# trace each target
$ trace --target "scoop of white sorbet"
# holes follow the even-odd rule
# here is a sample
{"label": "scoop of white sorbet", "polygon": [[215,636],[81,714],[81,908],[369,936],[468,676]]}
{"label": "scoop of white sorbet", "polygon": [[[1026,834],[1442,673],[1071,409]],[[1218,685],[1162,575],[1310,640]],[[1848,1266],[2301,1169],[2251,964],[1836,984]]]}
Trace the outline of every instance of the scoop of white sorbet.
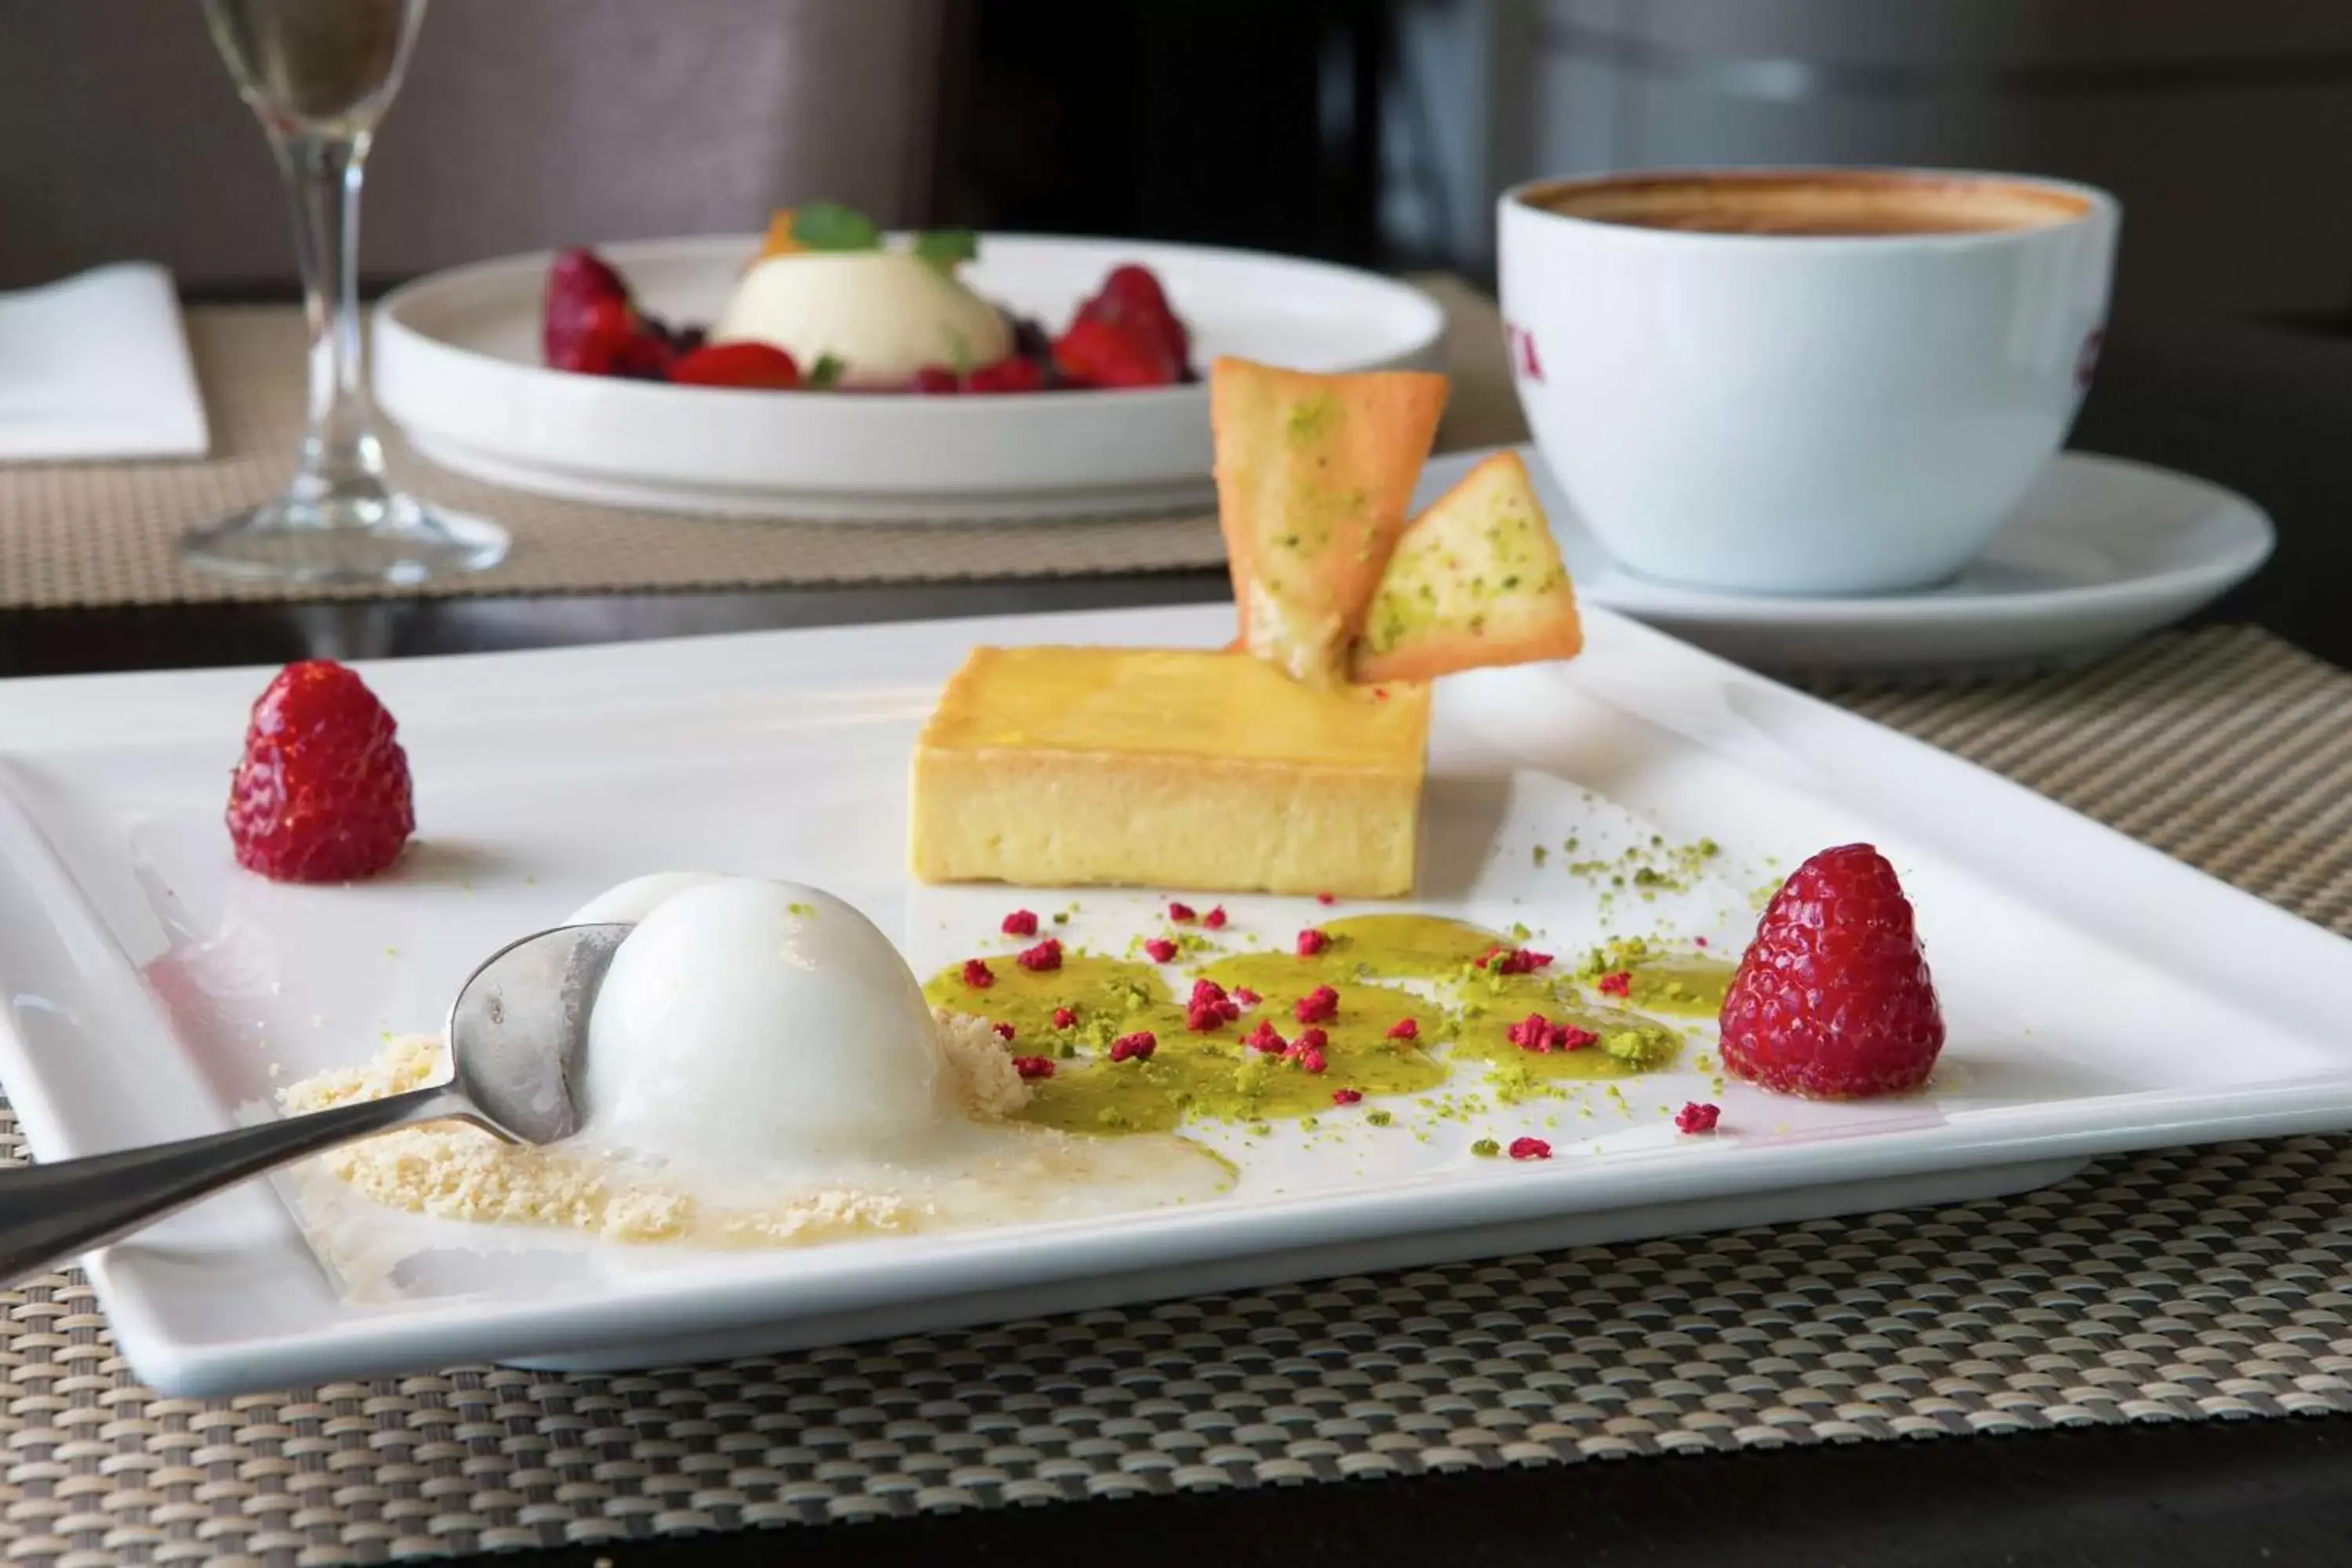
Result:
{"label": "scoop of white sorbet", "polygon": [[812,887],[752,879],[669,873],[622,885],[583,908],[573,921],[633,920],[638,923],[617,949],[592,1008],[582,1097],[586,1135],[634,1152],[699,1163],[751,1164],[840,1153],[877,1155],[955,1115],[955,1089],[919,983],[889,940],[851,905]]}

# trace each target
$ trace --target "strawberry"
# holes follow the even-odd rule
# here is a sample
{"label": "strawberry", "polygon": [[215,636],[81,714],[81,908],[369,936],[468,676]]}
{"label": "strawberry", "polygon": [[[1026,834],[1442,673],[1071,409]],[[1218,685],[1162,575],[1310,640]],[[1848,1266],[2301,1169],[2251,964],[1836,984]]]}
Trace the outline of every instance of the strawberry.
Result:
{"label": "strawberry", "polygon": [[738,342],[700,347],[677,358],[669,367],[668,379],[676,384],[721,387],[790,390],[801,385],[801,372],[790,353],[762,342]]}
{"label": "strawberry", "polygon": [[1944,1042],[1946,1030],[1908,902],[1889,863],[1872,846],[1857,844],[1824,850],[1801,865],[1771,899],[1727,991],[1720,1016],[1722,1058],[1727,1070],[1772,1090],[1822,1099],[1860,1098],[1908,1091],[1927,1080]]}
{"label": "strawberry", "polygon": [[614,374],[639,364],[647,357],[647,347],[641,340],[642,322],[625,281],[610,267],[586,249],[561,252],[548,268],[542,319],[542,346],[545,362],[552,368],[595,374]]}
{"label": "strawberry", "polygon": [[1062,374],[1079,384],[1106,388],[1153,386],[1174,384],[1180,377],[1180,363],[1170,356],[1159,336],[1149,327],[1082,315],[1054,344],[1054,362]]}
{"label": "strawberry", "polygon": [[236,859],[247,868],[274,880],[305,882],[346,881],[366,877],[393,864],[415,826],[410,774],[392,716],[355,673],[331,659],[288,665],[268,685],[251,710],[242,758],[235,771],[226,820]]}
{"label": "strawberry", "polygon": [[1129,263],[1112,269],[1097,293],[1080,307],[1077,320],[1104,321],[1152,341],[1173,369],[1171,379],[1189,379],[1190,334],[1180,318],[1176,315],[1159,279],[1148,268]]}
{"label": "strawberry", "polygon": [[1035,361],[1013,355],[990,364],[975,367],[963,379],[964,388],[972,393],[1024,393],[1043,390],[1045,383],[1043,367]]}

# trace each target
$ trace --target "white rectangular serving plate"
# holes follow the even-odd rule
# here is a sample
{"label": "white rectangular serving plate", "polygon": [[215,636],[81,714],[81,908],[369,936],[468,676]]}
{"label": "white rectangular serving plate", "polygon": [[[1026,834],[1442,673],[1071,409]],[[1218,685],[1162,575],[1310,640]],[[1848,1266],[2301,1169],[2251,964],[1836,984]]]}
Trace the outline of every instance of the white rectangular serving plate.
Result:
{"label": "white rectangular serving plate", "polygon": [[[170,1394],[205,1394],[493,1360],[584,1370],[653,1365],[1470,1257],[1973,1197],[2041,1185],[2103,1151],[2352,1126],[2352,1057],[2338,1019],[2352,984],[2352,945],[1958,760],[1598,610],[1580,660],[1450,679],[1438,693],[1419,907],[1530,924],[1569,953],[1593,939],[1591,888],[1529,848],[1633,813],[1675,842],[1713,836],[1736,877],[1859,838],[1885,849],[1914,896],[1951,1028],[1945,1069],[1929,1095],[1863,1106],[1803,1105],[1729,1085],[1721,1136],[1677,1138],[1662,1113],[1680,1098],[1713,1098],[1703,1073],[1639,1079],[1641,1105],[1547,1124],[1560,1153],[1541,1163],[1475,1159],[1469,1139],[1509,1126],[1349,1127],[1312,1139],[1208,1140],[1241,1162],[1235,1189],[1208,1203],[1088,1219],[752,1253],[553,1244],[382,1211],[383,1226],[427,1228],[425,1248],[366,1291],[325,1264],[275,1185],[224,1194],[89,1261],[119,1342],[142,1378]],[[1035,898],[910,886],[903,868],[907,751],[940,683],[975,643],[1213,646],[1231,634],[1228,606],[764,634],[382,664],[364,672],[398,717],[417,782],[422,838],[395,874],[358,887],[283,888],[236,870],[219,818],[257,670],[19,680],[0,687],[0,1075],[38,1158],[50,1161],[224,1129],[295,1078],[369,1057],[385,1032],[432,1028],[470,965],[510,936],[554,922],[602,887],[657,868],[749,871],[828,886],[899,936],[923,972],[971,947],[978,917]],[[1715,889],[1685,925],[1736,944],[1753,906]],[[1312,917],[1297,900],[1226,899],[1240,927],[1283,932]],[[1104,894],[1089,909],[1134,914],[1139,900]]]}

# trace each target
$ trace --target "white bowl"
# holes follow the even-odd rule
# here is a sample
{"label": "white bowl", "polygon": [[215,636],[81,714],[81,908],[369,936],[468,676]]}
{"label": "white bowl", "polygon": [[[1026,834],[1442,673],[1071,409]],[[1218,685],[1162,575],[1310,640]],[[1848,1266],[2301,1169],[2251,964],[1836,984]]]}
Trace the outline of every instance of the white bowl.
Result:
{"label": "white bowl", "polygon": [[[379,404],[421,453],[443,466],[499,484],[577,500],[665,510],[828,521],[931,522],[1114,515],[1204,506],[1213,496],[1207,389],[1202,384],[1139,390],[956,396],[770,392],[678,386],[552,371],[541,363],[541,315],[548,252],[479,263],[415,280],[385,298],[374,321],[374,388]],[[1115,265],[1138,261],[1154,269],[1192,331],[1196,368],[1224,353],[1318,371],[1436,365],[1444,321],[1436,304],[1409,285],[1320,262],[1157,243],[990,235],[964,275],[979,292],[1056,331]],[[629,242],[598,248],[628,279],[643,306],[672,323],[714,321],[760,240],[743,236]]]}

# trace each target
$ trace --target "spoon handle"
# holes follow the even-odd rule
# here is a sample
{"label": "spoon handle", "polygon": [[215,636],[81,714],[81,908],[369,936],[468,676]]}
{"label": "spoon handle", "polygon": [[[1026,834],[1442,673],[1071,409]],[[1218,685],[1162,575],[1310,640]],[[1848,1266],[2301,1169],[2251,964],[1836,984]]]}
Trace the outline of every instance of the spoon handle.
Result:
{"label": "spoon handle", "polygon": [[10,1284],[47,1266],[97,1248],[220,1189],[358,1137],[424,1121],[476,1115],[470,1103],[449,1085],[441,1085],[178,1142],[0,1173],[0,1285]]}

